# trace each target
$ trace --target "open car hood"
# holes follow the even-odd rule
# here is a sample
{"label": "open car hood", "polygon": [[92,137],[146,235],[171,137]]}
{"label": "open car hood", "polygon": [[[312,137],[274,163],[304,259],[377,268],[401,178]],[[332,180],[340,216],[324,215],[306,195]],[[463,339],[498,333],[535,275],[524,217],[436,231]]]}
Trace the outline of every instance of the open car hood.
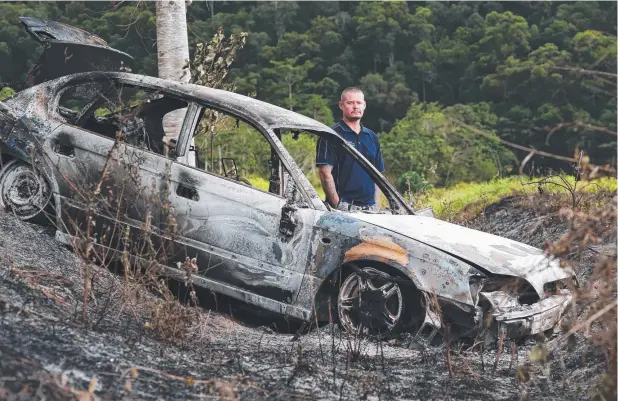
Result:
{"label": "open car hood", "polygon": [[542,250],[513,240],[457,225],[429,217],[414,215],[390,215],[355,213],[353,217],[398,233],[453,255],[476,266],[490,274],[506,276],[513,276],[525,278],[537,291],[542,298],[543,294],[543,284],[567,278],[572,276],[572,272],[562,268],[556,259],[545,256]]}
{"label": "open car hood", "polygon": [[24,87],[29,87],[55,78],[74,73],[94,71],[130,71],[133,61],[131,56],[108,46],[107,42],[95,35],[75,27],[56,22],[30,17],[19,17],[21,22],[29,34],[40,43],[44,45],[45,49],[38,62],[28,74]]}

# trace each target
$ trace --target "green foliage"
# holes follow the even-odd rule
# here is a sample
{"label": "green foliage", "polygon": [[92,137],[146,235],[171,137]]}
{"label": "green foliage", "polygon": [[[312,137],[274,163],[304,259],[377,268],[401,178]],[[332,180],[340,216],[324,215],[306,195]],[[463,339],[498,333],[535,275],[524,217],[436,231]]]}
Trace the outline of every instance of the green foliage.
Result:
{"label": "green foliage", "polygon": [[[417,197],[415,208],[420,209],[431,205],[437,218],[445,217],[445,215],[454,216],[460,215],[465,209],[472,216],[476,215],[489,205],[505,197],[520,194],[530,194],[538,192],[538,184],[528,185],[533,181],[539,181],[539,178],[532,178],[508,177],[484,182],[470,183],[462,183],[446,188],[434,188]],[[593,181],[594,185],[587,185],[587,182],[580,182],[577,187],[587,192],[603,191],[614,192],[618,189],[616,178],[606,177],[601,179]],[[543,193],[552,194],[565,193],[561,187],[549,184],[543,184]],[[571,176],[565,177],[572,185],[575,181],[575,177]],[[557,178],[552,178],[551,181],[560,182]]]}
{"label": "green foliage", "polygon": [[304,87],[303,83],[307,79],[309,71],[315,65],[310,61],[306,61],[302,64],[298,64],[299,56],[291,58],[288,58],[282,61],[270,60],[272,67],[264,68],[263,72],[265,76],[270,78],[271,88],[273,94],[286,95],[288,96],[282,100],[283,105],[292,111],[299,102],[299,93],[303,92]]}
{"label": "green foliage", "polygon": [[[362,86],[368,104],[363,123],[382,135],[389,153],[385,160],[389,177],[396,182],[405,172],[415,172],[434,185],[448,185],[459,180],[482,180],[511,173],[514,156],[490,139],[480,138],[453,125],[449,117],[454,115],[507,141],[570,157],[576,149],[583,150],[594,164],[616,164],[616,137],[578,125],[570,125],[546,136],[558,123],[578,121],[616,132],[616,95],[615,76],[594,73],[616,74],[616,2],[437,2],[193,2],[187,12],[191,54],[199,54],[221,26],[231,36],[247,32],[245,48],[225,65],[236,91],[285,107],[330,124],[339,118],[338,97],[346,86]],[[0,2],[0,57],[11,62],[0,63],[0,85],[17,88],[38,57],[42,49],[21,27],[17,17],[25,15],[56,20],[93,32],[108,41],[109,45],[136,57],[134,71],[156,76],[156,35],[154,6],[147,2]],[[534,156],[535,168],[568,169],[564,162]],[[513,150],[520,161],[527,154]],[[492,118],[484,120],[473,117],[481,115]]]}
{"label": "green foliage", "polygon": [[13,88],[7,87],[0,89],[0,101],[2,101],[14,95],[15,93],[16,92],[12,89]]}
{"label": "green foliage", "polygon": [[322,122],[327,125],[334,125],[334,120],[333,115],[328,105],[328,101],[322,97],[315,94],[307,95],[300,109],[296,110],[299,113],[307,116]]}
{"label": "green foliage", "polygon": [[[219,121],[216,125],[214,136],[206,133],[195,136],[195,145],[200,151],[201,158],[207,161],[209,166],[208,170],[220,174],[224,172],[219,164],[220,156],[234,158],[239,173],[241,177],[256,176],[267,179],[270,174],[268,163],[270,159],[270,146],[260,133],[246,123],[239,123],[237,128],[233,119],[226,118]],[[213,153],[214,166],[211,166],[211,148]]]}
{"label": "green foliage", "polygon": [[402,174],[397,180],[397,186],[400,188],[408,188],[405,192],[414,194],[423,191],[425,191],[433,187],[430,183],[423,179],[421,175],[414,171],[407,171]]}
{"label": "green foliage", "polygon": [[514,161],[512,153],[495,140],[479,136],[472,132],[455,124],[450,118],[453,117],[468,124],[480,127],[491,132],[498,118],[490,112],[490,105],[486,103],[467,105],[459,105],[443,108],[434,103],[428,104],[419,103],[412,106],[405,117],[397,122],[391,131],[381,137],[384,158],[387,162],[387,176],[396,183],[401,191],[407,191],[406,176],[413,172],[426,179],[430,185],[444,186],[463,181],[469,182],[489,180],[508,172]]}

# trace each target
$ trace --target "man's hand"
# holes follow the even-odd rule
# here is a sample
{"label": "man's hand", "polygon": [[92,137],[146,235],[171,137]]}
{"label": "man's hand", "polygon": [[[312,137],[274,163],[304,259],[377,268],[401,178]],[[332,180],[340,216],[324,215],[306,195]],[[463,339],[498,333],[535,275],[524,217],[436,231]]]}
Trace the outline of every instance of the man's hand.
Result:
{"label": "man's hand", "polygon": [[373,184],[375,185],[375,193],[374,198],[376,207],[379,211],[381,208],[381,191],[377,184]]}
{"label": "man's hand", "polygon": [[340,200],[336,190],[335,182],[332,173],[333,166],[329,165],[322,165],[318,167],[319,176],[321,183],[323,189],[326,195],[326,200],[331,206],[336,208]]}

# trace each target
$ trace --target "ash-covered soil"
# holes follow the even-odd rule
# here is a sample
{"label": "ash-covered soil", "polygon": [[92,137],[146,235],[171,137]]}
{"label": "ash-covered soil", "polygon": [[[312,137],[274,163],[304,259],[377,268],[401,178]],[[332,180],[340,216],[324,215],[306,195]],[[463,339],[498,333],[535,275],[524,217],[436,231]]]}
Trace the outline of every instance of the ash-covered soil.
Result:
{"label": "ash-covered soil", "polygon": [[[283,399],[376,400],[517,399],[568,400],[590,399],[598,374],[605,369],[605,357],[577,335],[574,350],[562,352],[543,366],[536,364],[528,370],[529,380],[519,381],[515,368],[527,362],[535,342],[531,340],[517,347],[516,359],[511,356],[511,344],[507,342],[495,372],[496,345],[481,353],[466,345],[454,344],[451,349],[452,375],[448,372],[444,347],[423,348],[413,345],[404,337],[384,342],[368,339],[359,342],[329,325],[294,339],[294,332],[274,331],[272,326],[286,326],[285,321],[256,314],[230,302],[205,298],[204,305],[192,317],[194,324],[174,341],[158,338],[152,327],[152,310],[144,311],[142,304],[161,300],[152,293],[142,292],[136,298],[122,283],[123,276],[93,265],[89,266],[91,296],[85,313],[91,328],[84,330],[82,311],[84,266],[77,256],[54,240],[53,229],[20,222],[12,216],[0,211],[0,399],[15,400],[116,399],[177,400],[206,399]],[[488,208],[486,214],[470,224],[487,231],[541,247],[546,240],[556,240],[567,227],[554,212],[542,214],[511,199]],[[582,260],[581,271],[589,272],[600,250],[593,249]],[[550,349],[566,348],[555,336],[546,346]],[[216,305],[228,311],[232,306],[238,313],[210,311]]]}

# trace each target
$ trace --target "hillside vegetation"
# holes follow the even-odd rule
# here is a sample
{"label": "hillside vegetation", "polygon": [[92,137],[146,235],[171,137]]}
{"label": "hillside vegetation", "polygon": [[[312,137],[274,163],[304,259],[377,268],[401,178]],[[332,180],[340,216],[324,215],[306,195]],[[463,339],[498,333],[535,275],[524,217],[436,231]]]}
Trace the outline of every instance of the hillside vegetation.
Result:
{"label": "hillside vegetation", "polygon": [[469,183],[463,182],[448,188],[434,188],[417,195],[415,206],[418,210],[425,207],[432,207],[437,217],[443,219],[467,220],[475,216],[486,207],[509,196],[524,195],[539,193],[560,195],[555,198],[555,202],[570,206],[572,192],[566,189],[570,186],[575,194],[576,201],[582,199],[586,193],[603,192],[617,192],[617,180],[609,177],[590,182],[584,181],[578,181],[572,176],[562,176],[562,179],[555,177],[542,177],[538,178],[520,177],[508,177],[485,182]]}
{"label": "hillside vegetation", "polygon": [[[207,42],[221,26],[226,34],[248,32],[247,43],[231,66],[229,78],[239,93],[251,95],[331,124],[341,115],[336,103],[344,87],[361,86],[369,103],[363,122],[381,136],[388,178],[404,192],[408,181],[425,181],[434,186],[450,186],[460,182],[484,181],[514,173],[528,153],[506,145],[500,140],[571,158],[577,148],[590,157],[590,164],[616,166],[616,2],[211,2],[193,2],[187,13],[191,53],[199,42]],[[17,17],[25,15],[61,21],[97,34],[108,41],[111,46],[135,56],[134,72],[156,75],[155,5],[147,2],[76,2],[0,2],[0,57],[13,62],[0,64],[0,80],[15,90],[40,53],[40,47],[22,28]],[[238,152],[253,148],[253,139],[238,131],[234,141],[216,144],[224,157],[238,157]],[[526,165],[525,172],[548,167],[558,170],[568,167],[563,161],[537,156]],[[265,165],[253,164],[244,175],[260,175]],[[312,152],[312,142],[297,145],[297,155]],[[470,130],[469,126],[481,129],[486,135]]]}

